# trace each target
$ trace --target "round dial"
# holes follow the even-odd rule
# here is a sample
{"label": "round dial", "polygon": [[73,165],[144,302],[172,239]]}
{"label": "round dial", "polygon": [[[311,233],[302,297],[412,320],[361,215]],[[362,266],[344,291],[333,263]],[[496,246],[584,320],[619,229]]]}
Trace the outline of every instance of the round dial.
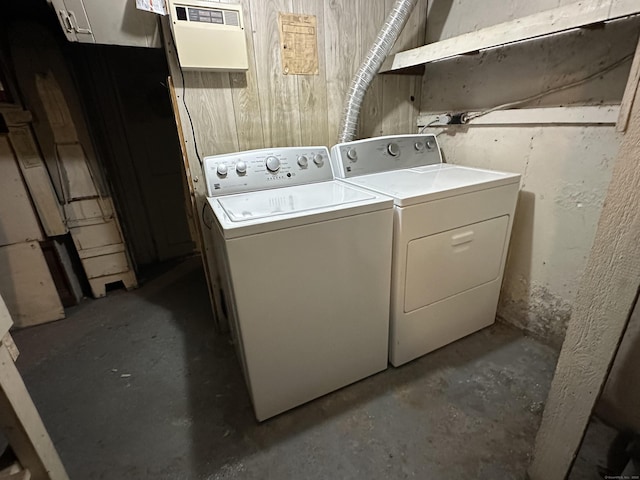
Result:
{"label": "round dial", "polygon": [[324,161],[324,159],[322,155],[320,154],[315,154],[313,158],[314,163],[319,167],[323,165]]}
{"label": "round dial", "polygon": [[271,172],[276,172],[279,170],[280,166],[280,161],[277,157],[273,156],[269,156],[266,160],[266,168]]}
{"label": "round dial", "polygon": [[387,145],[387,150],[390,155],[395,157],[399,155],[400,154],[400,150],[399,146],[396,143],[392,142]]}
{"label": "round dial", "polygon": [[357,160],[357,152],[355,148],[350,148],[347,153],[347,156],[350,160],[355,161]]}
{"label": "round dial", "polygon": [[308,158],[304,155],[302,155],[298,157],[297,162],[299,166],[303,168],[307,166],[308,162]]}
{"label": "round dial", "polygon": [[242,174],[246,173],[247,169],[247,166],[245,162],[243,161],[238,161],[235,166],[236,171],[240,174]]}
{"label": "round dial", "polygon": [[427,140],[426,145],[429,150],[433,150],[431,149],[435,148],[436,144],[435,140],[429,139],[431,140]]}
{"label": "round dial", "polygon": [[225,164],[221,163],[217,165],[217,169],[216,169],[219,176],[226,176],[228,171],[228,167]]}
{"label": "round dial", "polygon": [[425,146],[422,142],[416,142],[414,145],[416,151],[421,152],[424,150]]}

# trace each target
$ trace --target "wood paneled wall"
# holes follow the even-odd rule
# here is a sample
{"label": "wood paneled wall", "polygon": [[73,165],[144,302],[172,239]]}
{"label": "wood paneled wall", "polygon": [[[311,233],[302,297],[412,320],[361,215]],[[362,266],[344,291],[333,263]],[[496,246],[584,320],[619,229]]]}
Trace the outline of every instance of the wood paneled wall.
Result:
{"label": "wood paneled wall", "polygon": [[[220,307],[216,266],[213,261],[213,244],[201,219],[206,195],[200,160],[209,155],[276,146],[323,145],[330,147],[336,143],[344,102],[352,77],[374,40],[394,0],[235,0],[243,5],[246,37],[249,51],[249,70],[243,73],[181,72],[172,40],[168,20],[164,18],[163,29],[170,72],[175,88],[174,100],[185,149],[185,168],[195,210],[200,218],[205,265],[210,271],[210,287],[218,326],[224,330],[226,321]],[[359,137],[415,132],[420,96],[421,80],[419,76],[386,75],[376,78],[366,96],[360,120]],[[315,15],[317,19],[319,74],[312,76],[283,75],[281,66],[278,12]],[[393,51],[424,45],[427,4],[427,0],[419,1]],[[194,136],[197,143],[198,155],[194,146]]]}
{"label": "wood paneled wall", "polygon": [[[336,142],[345,97],[352,77],[382,24],[394,0],[351,0],[347,1],[299,0],[242,0],[249,52],[249,70],[245,73],[184,72],[185,99],[191,115],[199,149],[202,156],[263,147],[318,144],[330,146]],[[394,75],[376,79],[366,98],[359,132],[361,136],[414,132],[420,93],[419,77]],[[283,75],[279,51],[278,12],[289,12],[316,15],[318,24],[319,76]],[[424,44],[427,0],[420,0],[395,48],[410,48]],[[177,89],[181,88],[181,72],[173,67],[172,73]],[[192,137],[191,131],[186,131],[186,139]]]}

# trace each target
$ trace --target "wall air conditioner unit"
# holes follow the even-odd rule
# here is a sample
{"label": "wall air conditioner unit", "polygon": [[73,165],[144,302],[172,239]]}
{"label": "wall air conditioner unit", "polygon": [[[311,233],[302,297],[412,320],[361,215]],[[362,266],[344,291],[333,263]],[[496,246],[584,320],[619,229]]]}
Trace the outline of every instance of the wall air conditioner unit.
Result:
{"label": "wall air conditioner unit", "polygon": [[248,60],[243,17],[241,5],[192,0],[187,1],[173,0],[168,0],[169,11],[171,26],[179,60],[181,67],[185,70],[232,71],[244,71],[248,69]]}

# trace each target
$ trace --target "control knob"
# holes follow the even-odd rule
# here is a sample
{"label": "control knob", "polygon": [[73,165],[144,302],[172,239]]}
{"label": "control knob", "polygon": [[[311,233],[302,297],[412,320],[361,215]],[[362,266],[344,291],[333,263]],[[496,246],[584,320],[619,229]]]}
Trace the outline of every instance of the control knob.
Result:
{"label": "control knob", "polygon": [[355,161],[357,161],[357,152],[355,148],[350,148],[347,152],[347,156],[350,160]]}
{"label": "control knob", "polygon": [[302,168],[306,168],[308,164],[308,160],[306,156],[304,155],[302,155],[298,157],[297,161],[298,165]]}
{"label": "control knob", "polygon": [[266,168],[271,172],[276,172],[279,170],[280,166],[280,161],[277,157],[273,156],[269,156],[266,160]]}
{"label": "control knob", "polygon": [[398,156],[400,153],[400,149],[397,143],[392,142],[387,145],[387,150],[390,155],[394,157]]}
{"label": "control knob", "polygon": [[421,152],[424,150],[425,146],[422,142],[416,142],[414,145],[416,151]]}
{"label": "control knob", "polygon": [[221,163],[217,165],[217,174],[220,176],[226,176],[228,171],[228,169],[226,165],[222,163]]}
{"label": "control knob", "polygon": [[431,150],[435,148],[436,144],[435,140],[431,139],[430,139],[426,141],[426,143],[427,149]]}
{"label": "control knob", "polygon": [[315,154],[313,158],[314,163],[319,167],[320,167],[323,165],[324,161],[323,156],[320,154]]}
{"label": "control knob", "polygon": [[235,166],[236,172],[240,174],[245,174],[247,170],[247,166],[245,162],[243,161],[238,161]]}

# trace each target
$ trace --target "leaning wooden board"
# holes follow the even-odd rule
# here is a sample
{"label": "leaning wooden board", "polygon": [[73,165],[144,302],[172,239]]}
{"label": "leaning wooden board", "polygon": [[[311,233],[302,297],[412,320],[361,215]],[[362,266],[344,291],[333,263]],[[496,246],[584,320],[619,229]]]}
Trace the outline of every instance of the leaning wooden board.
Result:
{"label": "leaning wooden board", "polygon": [[27,241],[42,240],[43,236],[28,192],[23,180],[15,157],[6,136],[0,135],[0,246]]}
{"label": "leaning wooden board", "polygon": [[26,242],[0,247],[0,294],[4,299],[16,325],[20,327],[27,327],[45,322],[65,318],[64,310],[48,267],[38,242]]}
{"label": "leaning wooden board", "polygon": [[22,479],[27,480],[31,478],[45,480],[68,480],[68,476],[62,463],[37,410],[14,363],[15,358],[9,347],[12,343],[10,335],[7,333],[13,322],[1,295],[0,295],[0,336],[3,340],[0,344],[0,427],[8,440],[20,463],[24,469],[5,469],[1,478]]}

